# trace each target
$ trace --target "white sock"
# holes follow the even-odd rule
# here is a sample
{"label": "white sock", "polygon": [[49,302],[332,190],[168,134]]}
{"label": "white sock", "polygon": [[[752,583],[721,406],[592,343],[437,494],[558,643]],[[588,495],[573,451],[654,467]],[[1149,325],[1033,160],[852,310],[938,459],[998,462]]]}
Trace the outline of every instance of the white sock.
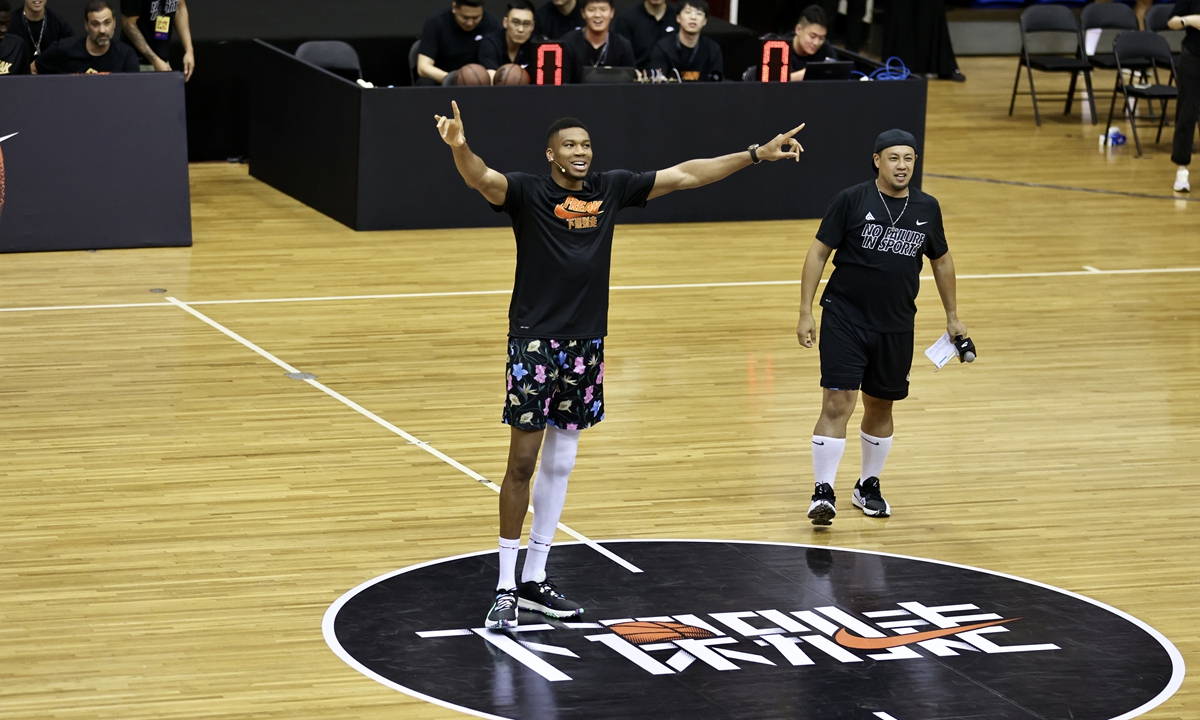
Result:
{"label": "white sock", "polygon": [[812,456],[815,484],[827,484],[832,488],[835,482],[838,466],[845,449],[846,439],[814,435],[812,439]]}
{"label": "white sock", "polygon": [[532,581],[542,582],[546,577],[545,568],[552,542],[554,536],[543,536],[531,530],[521,577],[522,583]]}
{"label": "white sock", "polygon": [[[545,579],[545,562],[565,503],[569,475],[573,468],[577,453],[580,431],[547,427],[541,453],[541,459],[535,478],[532,493],[534,516],[531,524],[530,541],[522,574],[522,582]],[[535,543],[543,545],[545,549],[535,548]]]}
{"label": "white sock", "polygon": [[499,577],[496,590],[516,588],[515,571],[516,562],[519,549],[519,539],[511,539],[499,537]]}
{"label": "white sock", "polygon": [[860,430],[860,436],[862,451],[862,462],[861,479],[865,480],[871,477],[880,477],[892,444],[894,435],[882,438],[870,435]]}

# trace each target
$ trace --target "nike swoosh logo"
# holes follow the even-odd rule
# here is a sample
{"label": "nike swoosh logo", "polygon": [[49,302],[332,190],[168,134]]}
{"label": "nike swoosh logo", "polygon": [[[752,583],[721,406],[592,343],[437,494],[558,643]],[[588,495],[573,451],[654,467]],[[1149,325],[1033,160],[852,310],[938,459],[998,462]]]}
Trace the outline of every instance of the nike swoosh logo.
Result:
{"label": "nike swoosh logo", "polygon": [[568,211],[560,205],[556,205],[554,209],[555,216],[562,219],[571,219],[594,216],[604,213],[602,211],[595,213],[579,213]]}
{"label": "nike swoosh logo", "polygon": [[899,636],[879,638],[865,638],[849,633],[844,627],[835,634],[834,639],[838,644],[851,649],[868,650],[879,650],[902,646],[1006,623],[1021,619],[1022,618],[1011,618],[952,628],[947,628]]}
{"label": "nike swoosh logo", "polygon": [[15,136],[20,133],[12,133],[12,134],[2,137],[0,137],[0,143]]}
{"label": "nike swoosh logo", "polygon": [[826,444],[824,442],[812,441],[814,445],[818,445],[822,446]]}
{"label": "nike swoosh logo", "polygon": [[861,438],[871,444],[877,446],[881,444],[878,442],[872,441],[865,438]]}
{"label": "nike swoosh logo", "polygon": [[916,224],[917,226],[921,226],[928,223],[928,221],[916,221]]}

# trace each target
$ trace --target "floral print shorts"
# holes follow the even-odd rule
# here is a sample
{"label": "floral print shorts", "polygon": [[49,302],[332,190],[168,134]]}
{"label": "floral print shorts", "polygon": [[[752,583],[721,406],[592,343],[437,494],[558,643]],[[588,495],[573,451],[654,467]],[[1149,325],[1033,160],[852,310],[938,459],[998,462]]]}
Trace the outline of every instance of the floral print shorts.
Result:
{"label": "floral print shorts", "polygon": [[548,425],[561,429],[574,430],[587,428],[603,420],[603,399],[602,386],[604,373],[603,338],[588,340],[565,340],[510,338],[508,348],[506,401],[503,416],[503,423],[524,430],[541,430]]}

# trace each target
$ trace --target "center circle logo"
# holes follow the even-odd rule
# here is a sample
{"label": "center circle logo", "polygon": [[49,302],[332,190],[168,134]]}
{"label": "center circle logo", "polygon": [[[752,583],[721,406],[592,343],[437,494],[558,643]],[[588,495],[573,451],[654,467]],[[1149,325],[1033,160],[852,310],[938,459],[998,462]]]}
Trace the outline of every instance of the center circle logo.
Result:
{"label": "center circle logo", "polygon": [[781,543],[693,540],[606,541],[603,546],[628,562],[619,565],[584,543],[556,545],[551,564],[556,583],[587,610],[575,623],[522,613],[517,631],[497,632],[481,628],[498,568],[495,550],[428,562],[378,577],[348,592],[327,610],[323,626],[326,641],[345,662],[380,683],[439,705],[484,718],[608,720],[633,717],[714,720],[786,718],[889,720],[928,720],[932,718],[1122,720],[1143,714],[1169,698],[1183,681],[1184,661],[1169,640],[1143,622],[1097,601],[1037,582],[976,568],[892,554]]}

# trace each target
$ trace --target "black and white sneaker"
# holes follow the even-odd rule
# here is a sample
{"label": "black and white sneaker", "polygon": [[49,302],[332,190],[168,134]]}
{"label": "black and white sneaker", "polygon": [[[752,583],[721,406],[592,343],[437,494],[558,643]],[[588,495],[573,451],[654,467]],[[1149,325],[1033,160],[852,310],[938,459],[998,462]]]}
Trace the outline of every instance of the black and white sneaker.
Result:
{"label": "black and white sneaker", "polygon": [[813,525],[829,526],[836,515],[836,498],[831,485],[824,483],[816,484],[808,514]]}
{"label": "black and white sneaker", "polygon": [[854,488],[852,498],[852,504],[861,509],[864,514],[873,517],[890,517],[890,504],[881,496],[880,481],[878,477],[870,477],[865,480],[859,479]]}
{"label": "black and white sneaker", "polygon": [[497,589],[494,602],[485,619],[485,628],[499,630],[518,628],[518,601],[516,589]]}
{"label": "black and white sneaker", "polygon": [[520,608],[536,612],[554,618],[570,618],[582,615],[584,611],[583,607],[576,603],[567,599],[557,589],[552,581],[546,579],[540,582],[536,581],[521,582],[518,588],[519,604]]}

